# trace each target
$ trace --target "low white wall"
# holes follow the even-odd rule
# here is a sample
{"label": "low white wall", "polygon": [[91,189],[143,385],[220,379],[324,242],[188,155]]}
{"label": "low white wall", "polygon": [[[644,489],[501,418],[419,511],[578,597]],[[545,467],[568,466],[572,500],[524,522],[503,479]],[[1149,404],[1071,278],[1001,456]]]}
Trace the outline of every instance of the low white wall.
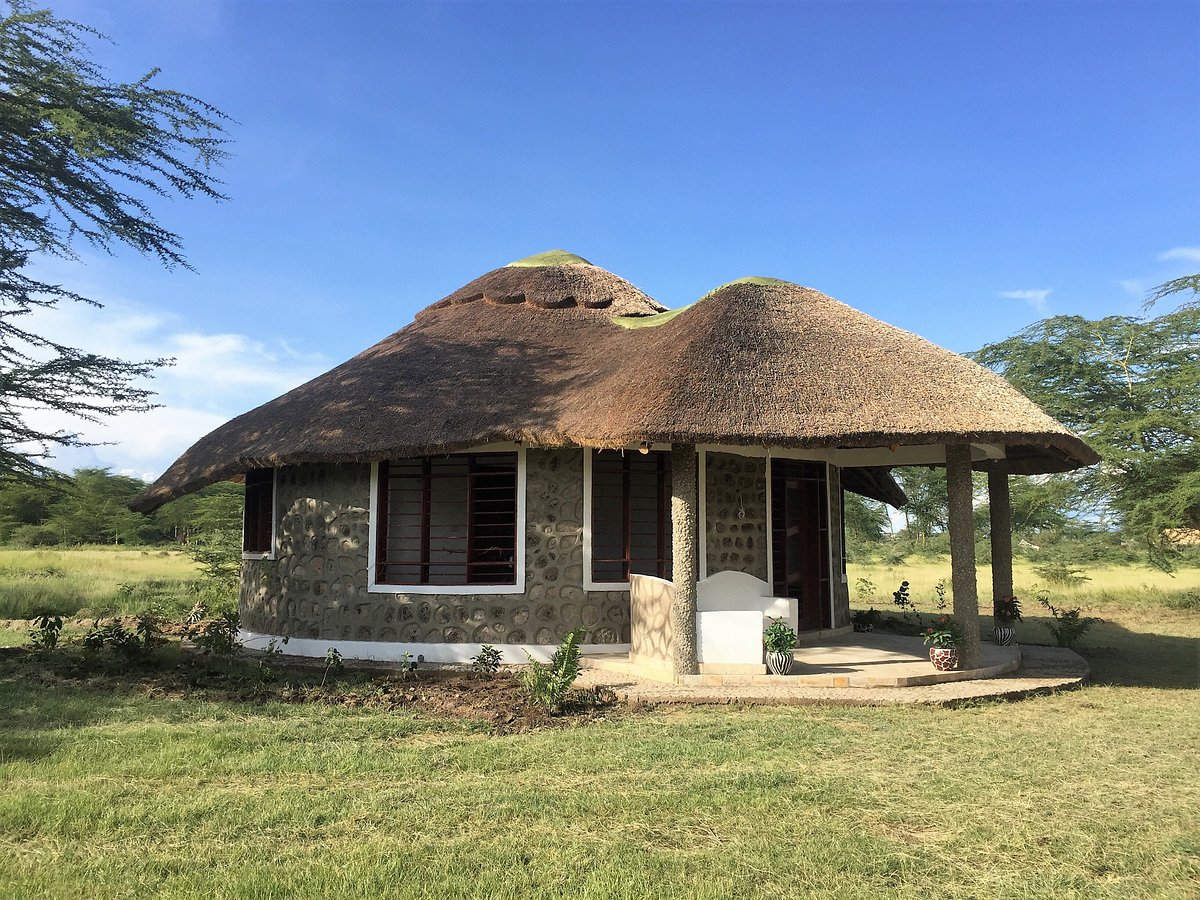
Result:
{"label": "low white wall", "polygon": [[[290,638],[285,645],[283,637],[239,629],[239,640],[249,650],[265,650],[270,640],[275,640],[277,649],[288,655],[323,659],[330,648],[335,648],[344,659],[370,660],[395,662],[401,661],[407,652],[410,660],[432,663],[467,663],[482,650],[483,643],[416,643]],[[558,645],[498,644],[494,647],[500,651],[504,663],[525,664],[531,658],[548,663]],[[627,654],[630,648],[630,644],[589,644],[580,646],[582,656],[602,654]]]}

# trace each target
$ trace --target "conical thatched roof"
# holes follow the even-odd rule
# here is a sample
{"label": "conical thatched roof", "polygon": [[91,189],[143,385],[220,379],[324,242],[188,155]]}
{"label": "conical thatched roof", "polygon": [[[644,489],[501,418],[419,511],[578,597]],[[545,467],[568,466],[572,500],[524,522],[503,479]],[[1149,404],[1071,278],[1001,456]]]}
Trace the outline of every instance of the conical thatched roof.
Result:
{"label": "conical thatched roof", "polygon": [[641,441],[850,448],[971,441],[1007,445],[1012,471],[1029,473],[1067,470],[1098,461],[1093,451],[998,376],[972,362],[812,290],[772,279],[746,279],[726,285],[687,308],[669,311],[623,280],[572,255],[555,250],[490,272],[418,314],[414,322],[340,366],[202,437],[133,503],[144,511],[208,484],[256,468],[307,462],[358,462],[449,451],[489,442],[517,440],[543,446],[621,447]]}

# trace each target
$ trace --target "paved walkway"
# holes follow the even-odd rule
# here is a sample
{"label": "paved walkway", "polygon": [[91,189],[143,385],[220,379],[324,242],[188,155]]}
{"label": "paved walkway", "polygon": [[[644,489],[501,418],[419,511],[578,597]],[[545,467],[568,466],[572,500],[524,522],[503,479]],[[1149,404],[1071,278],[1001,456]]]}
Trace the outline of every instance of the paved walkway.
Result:
{"label": "paved walkway", "polygon": [[1021,645],[1022,661],[1017,672],[993,678],[906,687],[826,687],[804,684],[803,680],[786,677],[771,678],[769,683],[722,684],[718,686],[697,684],[677,685],[610,671],[586,669],[576,683],[578,687],[608,686],[622,699],[632,703],[737,704],[805,705],[826,703],[839,705],[954,704],[977,699],[996,698],[1014,699],[1024,696],[1078,687],[1087,679],[1089,668],[1085,660],[1070,650],[1032,645]]}

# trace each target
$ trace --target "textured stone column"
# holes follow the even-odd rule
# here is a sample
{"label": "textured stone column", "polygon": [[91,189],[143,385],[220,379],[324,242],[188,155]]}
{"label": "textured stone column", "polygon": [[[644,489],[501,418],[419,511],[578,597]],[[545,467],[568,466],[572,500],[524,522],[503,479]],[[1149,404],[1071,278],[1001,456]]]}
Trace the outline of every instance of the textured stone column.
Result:
{"label": "textured stone column", "polygon": [[697,520],[698,498],[696,449],[694,445],[673,445],[671,450],[672,484],[671,516],[673,540],[673,561],[672,578],[675,594],[672,610],[672,654],[674,675],[698,674],[697,621],[696,587],[698,578],[698,533]]}
{"label": "textured stone column", "polygon": [[988,471],[988,484],[991,542],[993,601],[1013,595],[1011,502],[1007,463],[1003,461],[996,461]]}
{"label": "textured stone column", "polygon": [[959,647],[960,667],[964,669],[977,667],[980,659],[980,636],[974,543],[973,497],[970,446],[963,444],[946,445],[946,458],[954,617],[962,630],[963,640]]}

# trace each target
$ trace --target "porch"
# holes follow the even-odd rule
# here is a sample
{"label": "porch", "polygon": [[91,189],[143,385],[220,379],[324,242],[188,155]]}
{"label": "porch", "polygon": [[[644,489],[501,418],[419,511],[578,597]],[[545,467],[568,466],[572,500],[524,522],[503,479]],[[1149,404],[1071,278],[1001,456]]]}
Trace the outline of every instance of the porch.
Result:
{"label": "porch", "polygon": [[[895,686],[836,686],[808,681],[808,676],[849,680],[853,677],[877,677],[885,666],[906,665],[917,667],[917,662],[896,662],[881,642],[873,655],[869,647],[862,650],[858,666],[849,667],[843,654],[852,653],[838,641],[823,642],[810,646],[815,658],[829,654],[828,668],[817,669],[818,663],[798,663],[791,676],[758,676],[715,683],[704,676],[691,676],[674,683],[640,673],[625,655],[587,657],[577,687],[606,686],[630,704],[741,704],[798,705],[825,704],[878,706],[919,704],[952,705],[984,699],[1011,699],[1077,688],[1087,680],[1089,669],[1086,661],[1074,652],[1063,648],[1034,645],[1021,646],[1019,668],[998,676]],[[848,639],[867,638],[873,644],[877,639],[894,637],[889,635],[847,635]],[[927,675],[932,669],[926,657],[923,669]],[[807,658],[803,647],[798,658]]]}
{"label": "porch", "polygon": [[[879,633],[825,633],[818,636],[801,635],[801,645],[792,653],[795,661],[790,675],[778,676],[757,672],[707,671],[702,663],[700,674],[675,676],[674,683],[689,686],[732,687],[755,685],[771,686],[780,691],[805,687],[848,688],[899,688],[995,678],[1017,672],[1022,664],[1022,651],[1018,645],[982,644],[979,665],[975,668],[944,672],[936,671],[930,662],[928,651],[919,637]],[[583,667],[594,672],[622,675],[638,680],[672,681],[666,668],[632,654],[598,654],[582,657]]]}

